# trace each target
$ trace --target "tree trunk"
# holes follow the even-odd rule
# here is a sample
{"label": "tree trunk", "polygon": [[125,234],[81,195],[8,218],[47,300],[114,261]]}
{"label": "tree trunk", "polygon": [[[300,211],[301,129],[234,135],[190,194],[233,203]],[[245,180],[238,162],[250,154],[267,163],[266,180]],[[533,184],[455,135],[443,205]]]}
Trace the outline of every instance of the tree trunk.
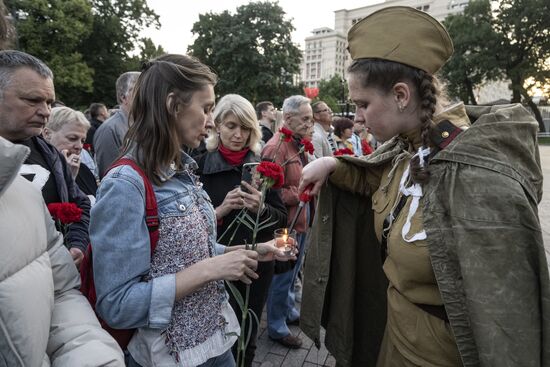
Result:
{"label": "tree trunk", "polygon": [[532,98],[528,95],[526,90],[522,89],[522,93],[521,94],[523,95],[524,99],[533,112],[536,119],[539,124],[539,131],[541,132],[545,132],[545,127],[544,125],[542,116],[538,107],[532,100]]}
{"label": "tree trunk", "polygon": [[520,75],[514,75],[516,74],[512,75],[509,75],[511,81],[512,97],[511,103],[521,103],[521,91],[523,88],[523,80]]}
{"label": "tree trunk", "polygon": [[467,102],[473,105],[477,105],[477,101],[474,94],[473,90],[473,86],[471,81],[470,79],[466,77],[464,80],[464,81],[467,91],[469,99]]}

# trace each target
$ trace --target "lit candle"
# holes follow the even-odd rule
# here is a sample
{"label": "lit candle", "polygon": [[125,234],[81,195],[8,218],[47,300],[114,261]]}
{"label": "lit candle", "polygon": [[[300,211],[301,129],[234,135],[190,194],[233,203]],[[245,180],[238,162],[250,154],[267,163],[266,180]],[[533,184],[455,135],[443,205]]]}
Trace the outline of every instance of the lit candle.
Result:
{"label": "lit candle", "polygon": [[291,255],[293,248],[295,244],[294,236],[296,235],[294,230],[290,235],[287,228],[282,228],[275,230],[275,243],[277,247],[284,251],[285,255]]}

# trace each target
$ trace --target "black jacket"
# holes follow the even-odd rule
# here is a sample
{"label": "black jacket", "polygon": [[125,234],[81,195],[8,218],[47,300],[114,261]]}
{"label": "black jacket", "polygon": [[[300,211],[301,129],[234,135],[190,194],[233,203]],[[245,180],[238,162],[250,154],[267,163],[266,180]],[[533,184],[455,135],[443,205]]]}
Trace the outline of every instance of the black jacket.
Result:
{"label": "black jacket", "polygon": [[[218,207],[223,201],[227,193],[240,185],[242,166],[232,166],[227,163],[217,150],[202,155],[197,158],[199,168],[197,172],[201,177],[205,189],[212,201],[213,207]],[[273,239],[273,233],[275,229],[285,227],[287,222],[287,211],[280,197],[278,190],[271,189],[267,191],[265,203],[266,209],[260,218],[260,222],[271,216],[270,221],[276,221],[274,225],[259,232],[257,236],[257,242],[263,242]],[[237,231],[231,245],[237,244],[252,243],[252,232],[242,224]],[[217,229],[218,236],[221,236],[239,212],[240,211],[234,210],[223,218],[223,222]],[[255,156],[253,152],[249,152],[242,163],[259,162],[260,158]],[[229,241],[230,235],[226,235],[220,243],[225,244]]]}
{"label": "black jacket", "polygon": [[35,143],[49,167],[49,171],[54,175],[58,194],[61,202],[73,202],[82,210],[81,221],[70,224],[66,238],[71,248],[75,247],[85,252],[89,241],[89,234],[88,230],[90,215],[90,202],[88,198],[79,188],[75,183],[65,159],[61,153],[54,147],[48,143],[41,137],[33,137]]}

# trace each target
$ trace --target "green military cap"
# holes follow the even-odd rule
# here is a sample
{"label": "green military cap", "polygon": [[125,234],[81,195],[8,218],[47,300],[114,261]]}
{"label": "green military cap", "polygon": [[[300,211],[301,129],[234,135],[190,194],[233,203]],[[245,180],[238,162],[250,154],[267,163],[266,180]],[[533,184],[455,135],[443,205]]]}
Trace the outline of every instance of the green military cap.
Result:
{"label": "green military cap", "polygon": [[382,9],[367,16],[353,26],[348,33],[348,49],[353,60],[367,58],[374,58],[394,61],[420,69],[432,74],[438,71],[453,54],[453,46],[450,37],[445,28],[435,19],[426,13],[410,7],[400,6],[395,6]]}

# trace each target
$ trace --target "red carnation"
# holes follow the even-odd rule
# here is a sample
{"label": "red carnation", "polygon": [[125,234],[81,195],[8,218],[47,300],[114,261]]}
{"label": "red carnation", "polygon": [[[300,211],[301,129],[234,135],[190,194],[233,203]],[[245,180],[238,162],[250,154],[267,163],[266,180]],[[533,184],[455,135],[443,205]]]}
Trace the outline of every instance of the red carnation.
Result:
{"label": "red carnation", "polygon": [[303,138],[302,140],[301,138],[300,144],[303,147],[304,151],[310,154],[313,154],[314,152],[314,147],[310,140]]}
{"label": "red carnation", "polygon": [[364,139],[360,141],[362,146],[363,155],[368,155],[372,153],[374,151],[370,144]]}
{"label": "red carnation", "polygon": [[341,148],[343,149],[339,149],[334,152],[334,156],[338,156],[349,155],[353,156],[354,155],[353,151],[348,148]]}
{"label": "red carnation", "polygon": [[279,188],[283,186],[284,182],[284,177],[283,168],[279,165],[273,162],[266,161],[262,161],[257,167],[257,171],[262,177],[267,179],[268,187]]}
{"label": "red carnation", "polygon": [[281,140],[285,142],[290,142],[292,139],[293,132],[287,128],[283,127],[279,129],[280,137]]}
{"label": "red carnation", "polygon": [[92,145],[90,143],[87,143],[83,144],[83,149],[87,151],[91,151],[92,149]]}
{"label": "red carnation", "polygon": [[80,221],[81,217],[82,211],[75,203],[51,203],[47,205],[48,209],[54,220],[59,220],[63,224],[68,224]]}
{"label": "red carnation", "polygon": [[310,190],[313,188],[313,184],[309,184],[305,189],[299,196],[299,198],[300,202],[304,202],[305,203],[311,201],[312,197],[310,194]]}

